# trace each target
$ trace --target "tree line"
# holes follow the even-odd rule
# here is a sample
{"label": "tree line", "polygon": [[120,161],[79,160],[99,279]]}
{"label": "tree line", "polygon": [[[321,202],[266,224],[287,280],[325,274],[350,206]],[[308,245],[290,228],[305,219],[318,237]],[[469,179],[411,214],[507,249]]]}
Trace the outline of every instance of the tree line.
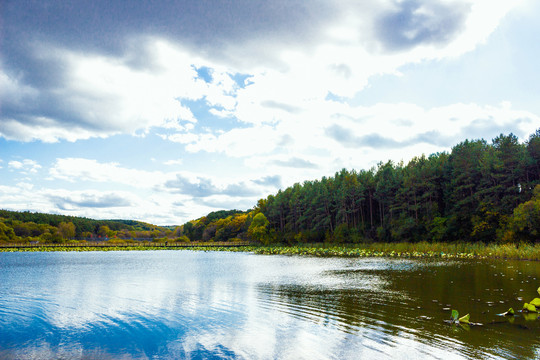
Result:
{"label": "tree line", "polygon": [[27,211],[23,212],[0,210],[0,242],[38,241],[58,243],[73,239],[99,240],[106,239],[151,239],[175,236],[174,228],[158,226],[133,220],[96,220],[80,217],[32,212]]}
{"label": "tree line", "polygon": [[484,140],[466,140],[454,146],[451,151],[416,157],[406,163],[383,162],[368,170],[341,170],[331,177],[296,184],[258,201],[252,210],[220,210],[176,227],[162,227],[137,221],[123,220],[96,220],[58,215],[0,210],[0,241],[32,239],[59,242],[71,238],[167,239],[173,241],[219,241],[252,240],[264,243],[287,243],[291,244],[315,242],[350,243],[377,241],[387,242],[445,241],[498,242],[540,242],[540,128],[522,144],[514,134],[500,135],[488,143]]}
{"label": "tree line", "polygon": [[342,170],[331,177],[296,184],[258,201],[257,205],[249,212],[229,211],[216,212],[185,224],[178,230],[181,235],[193,240],[215,240],[224,241],[231,238],[254,240],[266,243],[302,243],[317,242],[350,243],[377,241],[388,242],[444,241],[499,242],[540,241],[540,128],[522,144],[514,134],[497,136],[490,144],[483,140],[466,140],[454,146],[451,151],[416,157],[406,164],[388,161],[368,170]]}
{"label": "tree line", "polygon": [[354,171],[342,170],[333,176],[297,184],[259,201],[256,208],[268,221],[263,239],[267,242],[312,242],[329,241],[339,243],[345,242],[380,241],[388,242],[429,240],[436,241],[452,241],[456,240],[478,242],[540,241],[540,128],[525,143],[520,143],[515,135],[499,135],[489,144],[484,140],[467,140],[454,146],[451,151],[413,158],[407,164],[388,161],[368,170]]}

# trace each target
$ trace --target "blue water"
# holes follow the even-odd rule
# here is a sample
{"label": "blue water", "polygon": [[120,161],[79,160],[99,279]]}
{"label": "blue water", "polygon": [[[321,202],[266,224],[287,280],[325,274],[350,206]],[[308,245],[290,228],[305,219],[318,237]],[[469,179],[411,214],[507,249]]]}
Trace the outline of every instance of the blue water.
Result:
{"label": "blue water", "polygon": [[[468,358],[504,358],[513,351],[503,347],[498,350],[478,332],[462,333],[444,324],[440,308],[429,308],[436,294],[430,294],[424,299],[417,295],[418,285],[407,285],[406,279],[449,266],[404,260],[362,259],[328,259],[301,257],[267,256],[242,253],[173,251],[143,251],[139,252],[102,252],[0,253],[0,359],[317,359]],[[531,348],[524,358],[533,358],[539,344],[536,339]],[[537,328],[517,334],[538,339]],[[433,315],[431,320],[417,319],[420,314]],[[417,304],[425,305],[426,309],[419,312]]]}

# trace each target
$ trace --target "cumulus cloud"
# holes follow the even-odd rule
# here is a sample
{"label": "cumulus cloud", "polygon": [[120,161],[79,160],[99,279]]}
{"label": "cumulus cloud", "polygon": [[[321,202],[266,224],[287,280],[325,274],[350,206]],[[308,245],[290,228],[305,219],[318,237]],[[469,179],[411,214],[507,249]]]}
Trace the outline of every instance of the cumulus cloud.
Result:
{"label": "cumulus cloud", "polygon": [[372,134],[359,137],[360,136],[355,136],[347,129],[336,124],[335,124],[327,129],[327,135],[341,144],[346,147],[363,147],[363,146],[375,148],[393,148],[400,147],[407,144],[401,143],[389,138],[386,138],[378,134]]}
{"label": "cumulus cloud", "polygon": [[[57,160],[48,171],[50,180],[55,180],[56,186],[62,186],[61,181],[83,185],[87,188],[97,188],[101,190],[70,191],[63,189],[45,188],[37,192],[45,204],[41,210],[50,209],[55,212],[60,211],[68,211],[79,214],[93,214],[99,218],[103,218],[105,214],[115,214],[117,208],[122,208],[123,217],[129,216],[136,219],[146,220],[157,219],[160,224],[166,223],[170,224],[179,223],[205,214],[218,208],[250,208],[260,198],[278,189],[281,184],[281,176],[270,175],[246,181],[239,181],[234,178],[230,179],[204,176],[196,173],[171,171],[172,172],[147,171],[128,168],[116,163],[101,163],[94,159],[76,158],[62,158]],[[110,191],[123,185],[124,191]],[[98,214],[98,209],[105,212]]]}
{"label": "cumulus cloud", "polygon": [[[183,194],[199,198],[205,198],[217,195],[225,195],[231,197],[255,197],[261,194],[261,189],[251,184],[244,182],[226,184],[222,186],[216,185],[212,179],[203,177],[189,178],[179,174],[177,174],[176,179],[165,182],[165,188],[172,192]],[[254,184],[267,185],[267,183],[258,181],[260,182]]]}
{"label": "cumulus cloud", "polygon": [[275,175],[273,176],[266,176],[260,179],[254,180],[252,181],[255,183],[261,185],[271,186],[276,188],[280,188],[282,185],[282,180],[280,175]]}
{"label": "cumulus cloud", "polygon": [[130,194],[124,194],[125,197],[119,195],[119,193],[107,193],[85,192],[79,192],[77,193],[72,193],[64,195],[49,195],[49,199],[53,202],[58,209],[63,210],[70,210],[84,208],[103,208],[126,207],[133,205],[131,201],[127,198],[133,196]]}
{"label": "cumulus cloud", "polygon": [[101,163],[94,159],[76,158],[59,158],[49,170],[49,175],[51,179],[57,179],[72,182],[78,182],[85,181],[89,182],[118,183],[131,186],[137,188],[151,188],[160,184],[165,179],[173,175],[167,174],[157,171],[154,172],[122,167],[117,163]]}
{"label": "cumulus cloud", "polygon": [[13,171],[18,171],[22,173],[22,174],[37,173],[38,171],[41,167],[36,161],[29,159],[25,159],[21,161],[13,160],[8,162],[8,168]]}
{"label": "cumulus cloud", "polygon": [[31,211],[87,217],[97,219],[116,219],[121,218],[145,221],[157,224],[180,224],[196,216],[201,216],[212,210],[207,205],[180,198],[170,194],[150,193],[139,194],[128,191],[117,191],[90,189],[84,190],[71,190],[55,187],[34,186],[32,183],[22,182],[12,186],[0,185],[0,198],[2,202],[2,208],[19,211]]}
{"label": "cumulus cloud", "polygon": [[449,3],[436,3],[431,1],[407,0],[394,3],[394,8],[383,15],[376,23],[376,31],[377,37],[383,45],[385,49],[390,51],[399,50],[405,50],[421,44],[445,44],[452,40],[457,34],[464,27],[466,19],[471,10],[470,4],[457,2]]}
{"label": "cumulus cloud", "polygon": [[296,114],[294,113],[299,113],[301,110],[301,108],[289,104],[278,102],[271,100],[266,100],[261,102],[261,106],[266,108],[282,110],[289,113]]}
{"label": "cumulus cloud", "polygon": [[302,168],[306,168],[315,169],[319,167],[314,163],[307,160],[301,159],[302,158],[293,157],[293,158],[282,160],[277,159],[272,161],[273,164],[284,167]]}
{"label": "cumulus cloud", "polygon": [[162,162],[166,165],[172,166],[177,165],[182,165],[183,161],[183,159],[175,159],[173,160],[169,160]]}
{"label": "cumulus cloud", "polygon": [[281,135],[272,126],[265,125],[261,126],[255,126],[247,128],[235,128],[220,134],[204,133],[200,134],[188,133],[170,135],[164,138],[172,141],[186,144],[186,150],[193,153],[202,151],[211,152],[221,152],[233,157],[242,157],[248,154],[255,154],[269,152],[276,148],[278,139]]}
{"label": "cumulus cloud", "polygon": [[[341,96],[352,96],[362,89],[372,75],[397,72],[401,65],[420,61],[458,55],[472,49],[486,38],[515,3],[486,1],[450,0],[438,3],[418,0],[396,1],[330,2],[315,0],[307,3],[286,1],[254,2],[245,0],[233,3],[218,0],[211,4],[186,1],[151,5],[133,4],[128,8],[120,1],[96,1],[91,6],[80,0],[68,8],[60,1],[42,3],[8,1],[4,11],[3,59],[0,65],[0,95],[3,101],[0,117],[0,135],[11,140],[55,142],[64,139],[73,141],[122,133],[145,133],[155,126],[189,132],[185,125],[199,120],[185,101],[204,99],[211,114],[253,124],[281,122],[302,113],[314,102],[324,102],[329,93]],[[398,55],[386,54],[386,50],[400,50]]]}
{"label": "cumulus cloud", "polygon": [[205,197],[217,194],[221,192],[219,188],[214,185],[210,179],[201,178],[197,179],[193,182],[183,176],[177,175],[176,180],[170,180],[165,183],[165,187],[173,191],[174,192],[178,192],[184,194],[188,194],[195,197]]}
{"label": "cumulus cloud", "polygon": [[[468,138],[480,138],[491,139],[502,133],[512,132],[523,141],[539,126],[540,117],[530,112],[516,109],[509,103],[502,103],[497,106],[486,106],[459,103],[445,106],[426,108],[410,103],[389,104],[381,103],[371,106],[356,106],[331,102],[314,105],[303,114],[292,117],[287,120],[262,127],[254,127],[239,133],[237,128],[210,139],[199,139],[195,136],[189,146],[193,152],[222,152],[242,158],[247,167],[272,174],[282,174],[284,184],[289,185],[295,182],[326,175],[342,168],[369,168],[378,162],[387,160],[406,161],[417,155],[450,150],[450,147]],[[224,139],[235,139],[241,144],[254,144],[245,150]],[[251,137],[246,141],[241,133]]]}
{"label": "cumulus cloud", "polygon": [[[112,58],[101,55],[79,53],[73,50],[36,45],[33,51],[40,58],[48,59],[59,66],[54,82],[59,84],[46,84],[47,88],[54,85],[55,91],[41,88],[33,92],[18,89],[17,101],[8,99],[3,103],[1,132],[6,138],[26,141],[38,139],[48,142],[53,142],[63,139],[72,141],[97,136],[103,137],[120,133],[132,134],[138,131],[145,131],[154,126],[176,129],[183,129],[181,122],[192,122],[196,121],[189,109],[183,106],[179,98],[201,97],[207,84],[197,78],[196,72],[190,66],[194,60],[180,50],[150,39],[141,39],[142,47],[150,47],[156,58],[156,70],[132,68],[128,62],[129,56],[118,58]],[[171,61],[164,65],[162,61]]]}
{"label": "cumulus cloud", "polygon": [[219,209],[237,209],[244,210],[252,208],[260,198],[263,198],[279,189],[282,184],[280,175],[271,175],[247,181],[230,180],[224,181],[201,176],[185,175],[177,174],[175,179],[165,182],[163,188],[166,192],[183,196],[186,200],[175,202],[175,204],[187,209],[188,218],[193,219]]}

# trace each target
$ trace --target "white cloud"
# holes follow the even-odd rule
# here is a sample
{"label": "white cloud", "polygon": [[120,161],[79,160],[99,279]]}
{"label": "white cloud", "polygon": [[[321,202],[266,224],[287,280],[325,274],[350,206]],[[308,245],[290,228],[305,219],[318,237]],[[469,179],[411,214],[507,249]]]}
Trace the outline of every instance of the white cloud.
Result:
{"label": "white cloud", "polygon": [[61,189],[57,190],[44,192],[44,195],[53,203],[55,207],[63,211],[78,211],[90,209],[98,209],[100,210],[112,208],[122,208],[132,206],[142,205],[140,200],[132,193],[124,191],[117,191],[113,192],[92,190],[76,191],[69,191]]}
{"label": "white cloud", "polygon": [[64,180],[70,182],[75,182],[86,181],[108,183],[117,183],[130,186],[136,188],[151,188],[160,184],[173,175],[168,175],[158,171],[147,171],[122,167],[117,163],[101,163],[93,159],[77,158],[59,158],[49,171],[50,178]]}
{"label": "white cloud", "polygon": [[47,199],[39,194],[39,192],[29,186],[25,183],[19,183],[21,184],[10,186],[0,185],[0,197],[3,209],[6,209],[22,211],[27,211],[54,212],[52,207]]}
{"label": "white cloud", "polygon": [[502,133],[514,132],[522,141],[539,126],[540,117],[530,112],[514,109],[510,103],[502,103],[497,106],[483,106],[475,104],[454,104],[440,107],[424,108],[410,103],[388,104],[381,103],[370,106],[353,106],[330,101],[314,103],[301,113],[271,125],[256,126],[244,129],[233,129],[220,135],[181,135],[191,152],[223,152],[230,156],[244,158],[247,167],[270,174],[283,173],[285,183],[289,184],[309,178],[327,175],[343,167],[361,169],[369,168],[378,162],[390,159],[396,161],[407,161],[418,155],[450,150],[450,147],[467,138],[482,138],[491,139]]}
{"label": "white cloud", "polygon": [[21,161],[19,161],[13,160],[8,162],[8,168],[13,171],[18,171],[24,174],[32,173],[33,174],[38,172],[38,170],[42,167],[36,161],[29,159],[25,159]]}
{"label": "white cloud", "polygon": [[[61,82],[54,92],[47,92],[50,102],[40,98],[44,90],[34,89],[13,76],[0,71],[0,81],[5,93],[11,94],[7,102],[21,110],[26,103],[40,103],[33,115],[18,116],[22,110],[3,117],[0,132],[6,138],[27,141],[38,139],[49,142],[65,139],[72,141],[97,136],[105,137],[113,134],[146,132],[154,126],[186,131],[185,125],[198,121],[184,101],[205,99],[211,113],[220,117],[236,117],[239,121],[257,125],[287,121],[313,104],[324,101],[329,92],[339,96],[352,97],[364,88],[374,74],[399,74],[400,66],[423,61],[457,56],[472,50],[492,33],[504,16],[520,2],[451,0],[434,4],[430,2],[412,2],[370,1],[360,4],[348,3],[334,4],[331,20],[320,22],[317,37],[302,44],[288,43],[287,38],[269,36],[262,45],[261,38],[230,42],[226,47],[227,56],[219,62],[207,52],[184,48],[157,37],[132,38],[122,55],[103,55],[56,47],[50,44],[34,45],[36,59],[62,64],[66,73],[58,75]],[[406,48],[387,51],[386,36],[415,38]],[[393,14],[402,18],[404,24],[392,22],[381,35],[377,22]],[[248,86],[240,87],[232,77],[239,72],[251,75]],[[210,83],[199,78],[196,68],[208,67],[211,77]],[[257,61],[269,51],[274,59],[264,62]],[[45,116],[45,113],[58,113],[58,117]]]}
{"label": "white cloud", "polygon": [[183,159],[177,159],[173,160],[168,160],[163,162],[164,165],[171,165],[169,166],[178,165],[182,165],[183,163]]}
{"label": "white cloud", "polygon": [[48,143],[54,143],[59,141],[59,139],[65,139],[69,141],[73,141],[92,138],[93,137],[107,137],[109,134],[99,131],[91,130],[75,124],[67,124],[52,118],[41,116],[37,116],[27,121],[20,121],[19,119],[9,118],[3,119],[0,123],[0,135],[8,139],[28,142],[38,140]]}
{"label": "white cloud", "polygon": [[214,152],[223,152],[229,156],[238,157],[243,157],[247,154],[253,154],[266,153],[274,150],[277,146],[279,134],[270,126],[258,126],[249,128],[241,128],[233,129],[217,136],[210,134],[203,134],[196,137],[189,138],[186,136],[180,137],[179,142],[187,140],[193,140],[186,143],[186,150],[190,152],[197,152],[201,151]]}
{"label": "white cloud", "polygon": [[[281,49],[281,60],[288,65],[284,68],[265,68],[254,70],[250,79],[251,85],[238,91],[238,105],[234,115],[241,121],[255,124],[287,121],[294,115],[286,109],[297,109],[297,113],[307,109],[314,103],[323,102],[329,92],[342,97],[352,97],[364,88],[372,76],[383,74],[399,74],[399,70],[403,65],[448,57],[456,57],[470,51],[486,40],[506,13],[516,6],[516,3],[484,1],[471,2],[467,1],[453,1],[462,4],[470,11],[465,11],[467,20],[463,28],[455,39],[439,44],[419,42],[416,46],[396,52],[384,52],[372,44],[366,44],[362,36],[351,39],[349,34],[358,34],[357,27],[378,17],[378,11],[371,9],[367,17],[359,17],[358,12],[344,23],[336,24],[335,28],[328,30],[333,36],[325,39],[309,48]],[[263,106],[270,103],[287,105],[271,107]],[[368,38],[373,41],[372,33],[368,32]],[[385,10],[387,4],[380,7]]]}
{"label": "white cloud", "polygon": [[35,98],[38,94],[38,90],[32,87],[21,82],[21,79],[15,77],[11,77],[6,74],[3,70],[0,62],[0,98],[2,98],[4,103],[11,103],[19,105],[24,105],[23,100],[26,99],[31,99]]}
{"label": "white cloud", "polygon": [[[276,191],[280,182],[280,178],[259,176],[251,180],[241,180],[234,174],[228,177],[207,176],[187,171],[175,172],[147,171],[125,168],[116,163],[101,163],[95,160],[80,158],[66,158],[57,160],[49,170],[49,180],[63,180],[88,189],[78,191],[46,188],[34,190],[35,196],[42,204],[39,211],[70,212],[70,214],[101,218],[131,218],[163,224],[179,224],[221,208],[235,208],[244,209],[251,208],[258,199]],[[16,204],[30,194],[19,191],[18,201],[6,202],[12,208],[18,208]],[[117,184],[130,187],[120,191],[106,190],[118,188]],[[63,186],[59,182],[55,181],[54,186]],[[0,192],[0,200],[5,195]],[[92,190],[96,186],[101,188]]]}
{"label": "white cloud", "polygon": [[[38,187],[29,183],[20,183],[13,186],[0,185],[0,200],[2,204],[2,208],[19,211],[30,211],[88,217],[96,219],[131,219],[151,222],[155,224],[180,224],[192,218],[192,213],[203,214],[211,210],[206,206],[185,201],[185,205],[174,204],[181,198],[170,194],[151,194],[137,193],[130,191],[102,191],[89,188],[85,190],[72,190],[42,187]],[[194,212],[190,211],[191,206]]]}
{"label": "white cloud", "polygon": [[16,161],[10,161],[8,164],[8,166],[12,169],[21,169],[23,166],[22,162]]}
{"label": "white cloud", "polygon": [[[0,134],[9,139],[24,141],[41,140],[45,142],[55,142],[61,139],[72,141],[98,136],[103,137],[121,133],[136,134],[157,127],[188,131],[197,120],[189,108],[183,105],[182,101],[206,98],[209,104],[226,110],[235,106],[234,93],[236,86],[225,70],[215,66],[214,81],[209,84],[198,78],[195,66],[211,65],[205,60],[169,42],[154,38],[140,39],[140,45],[131,49],[124,57],[118,57],[84,53],[68,49],[39,45],[34,50],[40,58],[62,64],[66,71],[61,76],[63,82],[55,92],[41,94],[51,99],[37,111],[47,113],[54,112],[60,115],[54,118],[36,114],[16,117],[16,111],[9,117],[4,116],[0,125]],[[18,94],[16,100],[8,99],[11,105],[21,113],[28,102],[39,102],[40,93],[24,86],[0,71],[0,82]],[[131,59],[147,51],[153,54],[153,66],[140,68],[130,63]]]}

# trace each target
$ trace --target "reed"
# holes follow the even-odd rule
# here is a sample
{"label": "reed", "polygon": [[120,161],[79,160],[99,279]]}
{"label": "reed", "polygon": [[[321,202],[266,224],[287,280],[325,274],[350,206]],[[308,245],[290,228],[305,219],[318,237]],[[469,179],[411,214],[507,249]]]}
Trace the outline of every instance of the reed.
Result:
{"label": "reed", "polygon": [[490,244],[458,242],[454,243],[428,242],[408,243],[403,242],[399,243],[374,243],[347,245],[340,246],[322,243],[292,246],[284,245],[260,246],[242,246],[236,247],[218,246],[178,247],[173,248],[158,246],[114,246],[102,247],[78,246],[69,246],[21,248],[0,248],[0,252],[8,252],[23,251],[27,252],[46,251],[131,251],[154,250],[173,250],[214,251],[249,252],[258,254],[279,255],[325,256],[352,257],[383,257],[406,258],[430,258],[453,259],[481,259],[485,258],[527,260],[540,260],[540,244],[513,243],[509,244]]}
{"label": "reed", "polygon": [[407,243],[379,243],[359,244],[343,246],[334,246],[326,244],[303,246],[277,246],[255,247],[252,251],[256,253],[264,254],[302,255],[323,256],[368,257],[391,257],[414,258],[436,258],[479,259],[484,258],[530,260],[540,260],[540,244],[489,244],[460,242],[454,243],[431,243],[427,242]]}

